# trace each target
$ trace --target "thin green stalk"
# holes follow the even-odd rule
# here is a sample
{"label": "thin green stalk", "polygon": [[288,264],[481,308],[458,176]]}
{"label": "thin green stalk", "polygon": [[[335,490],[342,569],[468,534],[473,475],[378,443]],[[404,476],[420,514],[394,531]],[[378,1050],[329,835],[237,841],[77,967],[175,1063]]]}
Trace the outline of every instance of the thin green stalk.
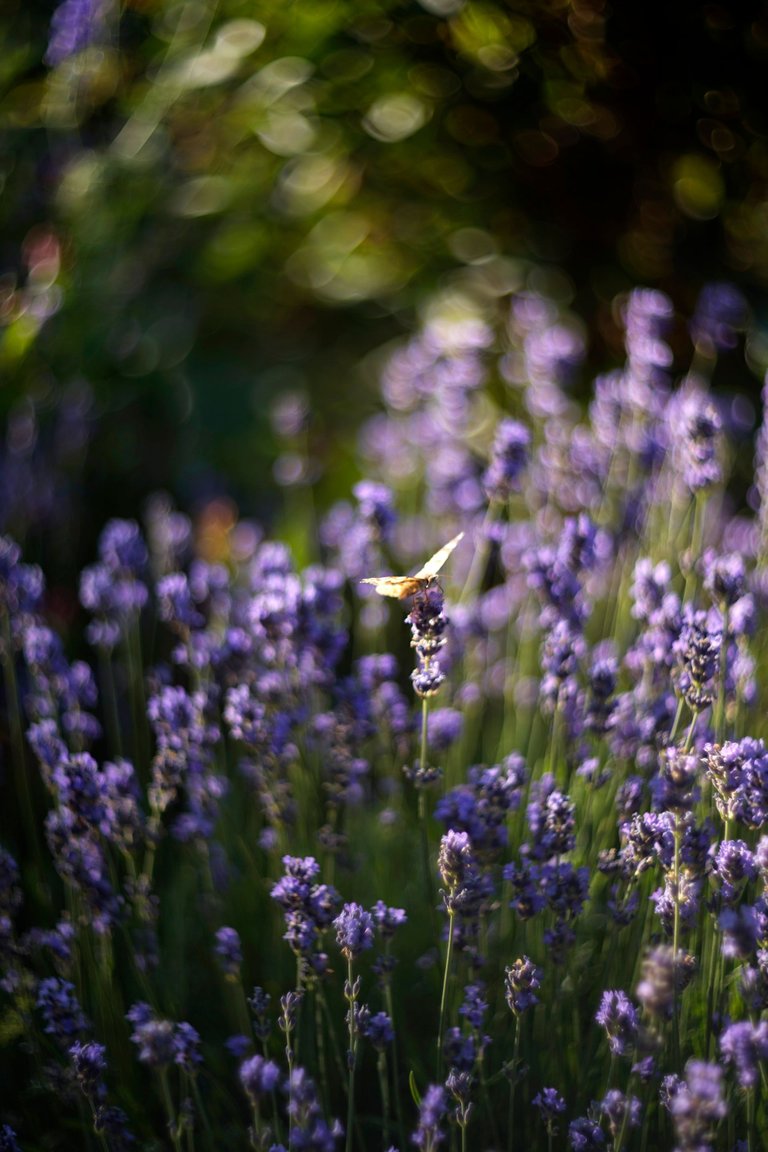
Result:
{"label": "thin green stalk", "polygon": [[179,1129],[174,1110],[168,1079],[167,1069],[163,1067],[159,1071],[161,1090],[167,1118],[169,1133],[174,1146],[175,1152],[181,1152],[181,1146]]}
{"label": "thin green stalk", "polygon": [[349,1040],[348,1063],[349,1072],[348,1085],[346,1143],[346,1152],[352,1152],[353,1146],[354,1106],[354,1086],[356,1062],[356,1052],[357,1046],[355,1016],[354,1011],[355,1001],[352,958],[351,953],[348,957],[347,977],[348,985],[346,992],[349,1006],[348,1019],[348,1036]]}
{"label": "thin green stalk", "polygon": [[444,974],[441,997],[437,1046],[436,1076],[439,1083],[441,1080],[443,1048],[443,1040],[447,1001],[447,995],[453,947],[453,926],[454,912],[448,909],[449,925]]}
{"label": "thin green stalk", "polygon": [[714,721],[716,743],[722,745],[725,734],[726,706],[726,682],[728,638],[728,608],[726,603],[722,605],[722,629],[718,675],[718,690]]}
{"label": "thin green stalk", "polygon": [[517,1069],[519,1058],[521,1029],[519,1016],[514,1014],[514,1025],[515,1029],[512,1060],[512,1074],[510,1081],[508,1115],[508,1123],[507,1146],[508,1152],[513,1152],[514,1139],[515,1098],[517,1083]]}
{"label": "thin green stalk", "polygon": [[673,935],[673,960],[674,970],[673,993],[673,1013],[671,1022],[674,1066],[679,1067],[679,1003],[677,973],[677,966],[679,943],[680,920],[679,897],[680,856],[682,834],[679,821],[679,815],[675,812],[673,877],[674,889]]}
{"label": "thin green stalk", "polygon": [[387,1072],[386,1052],[383,1048],[378,1054],[377,1065],[382,1105],[382,1146],[384,1150],[390,1147],[389,1137],[390,1127],[391,1107],[389,1086]]}
{"label": "thin green stalk", "polygon": [[111,651],[103,646],[99,646],[98,655],[102,686],[102,699],[104,703],[105,718],[109,742],[115,756],[122,757],[123,753],[122,742],[114,674],[111,657]]}

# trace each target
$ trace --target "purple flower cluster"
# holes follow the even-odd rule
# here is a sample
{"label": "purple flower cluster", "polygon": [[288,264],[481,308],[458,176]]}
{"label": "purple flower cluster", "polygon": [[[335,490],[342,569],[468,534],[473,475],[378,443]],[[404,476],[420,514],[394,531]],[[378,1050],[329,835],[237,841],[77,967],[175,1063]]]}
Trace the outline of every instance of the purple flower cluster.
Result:
{"label": "purple flower cluster", "polygon": [[189,1073],[194,1073],[202,1059],[200,1052],[200,1038],[196,1030],[186,1022],[176,1023],[157,1016],[148,1004],[137,1001],[125,1016],[133,1028],[131,1039],[138,1049],[138,1060],[152,1067],[161,1070],[172,1064]]}
{"label": "purple flower cluster", "polygon": [[332,925],[339,901],[338,894],[332,886],[316,882],[315,877],[319,875],[320,866],[313,857],[302,858],[287,856],[282,858],[286,874],[272,888],[272,898],[283,908],[286,926],[284,937],[296,956],[304,962],[306,975],[320,975],[327,969],[328,957],[321,949],[322,935]]}

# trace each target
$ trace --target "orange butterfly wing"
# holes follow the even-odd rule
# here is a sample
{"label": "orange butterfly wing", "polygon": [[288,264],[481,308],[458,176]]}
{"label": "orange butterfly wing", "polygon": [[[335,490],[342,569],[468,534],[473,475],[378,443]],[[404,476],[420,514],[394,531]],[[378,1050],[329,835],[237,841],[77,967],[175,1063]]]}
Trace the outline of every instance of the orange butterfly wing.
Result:
{"label": "orange butterfly wing", "polygon": [[424,588],[439,572],[452,552],[465,534],[461,532],[435,553],[425,564],[421,569],[412,576],[390,576],[363,578],[360,583],[371,584],[379,595],[400,599],[404,599],[415,594]]}

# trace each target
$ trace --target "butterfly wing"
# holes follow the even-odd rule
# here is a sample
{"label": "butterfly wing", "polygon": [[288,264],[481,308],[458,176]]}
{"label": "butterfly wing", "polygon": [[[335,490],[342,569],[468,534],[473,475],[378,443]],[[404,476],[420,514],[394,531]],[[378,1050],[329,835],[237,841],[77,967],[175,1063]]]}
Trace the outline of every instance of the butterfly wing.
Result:
{"label": "butterfly wing", "polygon": [[418,579],[408,576],[386,576],[380,577],[364,578],[359,582],[372,585],[377,593],[382,596],[403,599],[417,592],[422,583]]}
{"label": "butterfly wing", "polygon": [[461,532],[438,550],[413,577],[413,579],[422,580],[429,580],[436,576],[465,534]]}
{"label": "butterfly wing", "polygon": [[364,578],[359,582],[372,585],[377,593],[382,596],[400,599],[404,599],[417,593],[424,588],[429,581],[436,576],[454,549],[463,537],[463,531],[446,544],[428,560],[424,566],[412,576],[389,576]]}

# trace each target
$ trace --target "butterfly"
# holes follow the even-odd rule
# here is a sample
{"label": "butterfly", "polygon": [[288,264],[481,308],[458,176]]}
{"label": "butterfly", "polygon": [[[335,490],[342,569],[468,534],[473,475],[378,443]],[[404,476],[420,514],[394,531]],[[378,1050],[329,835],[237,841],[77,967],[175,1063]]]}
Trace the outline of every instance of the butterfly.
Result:
{"label": "butterfly", "polygon": [[435,578],[452,552],[464,536],[462,531],[442,547],[426,562],[420,570],[411,576],[390,576],[365,578],[360,582],[373,585],[379,595],[400,599],[404,599],[424,591]]}

